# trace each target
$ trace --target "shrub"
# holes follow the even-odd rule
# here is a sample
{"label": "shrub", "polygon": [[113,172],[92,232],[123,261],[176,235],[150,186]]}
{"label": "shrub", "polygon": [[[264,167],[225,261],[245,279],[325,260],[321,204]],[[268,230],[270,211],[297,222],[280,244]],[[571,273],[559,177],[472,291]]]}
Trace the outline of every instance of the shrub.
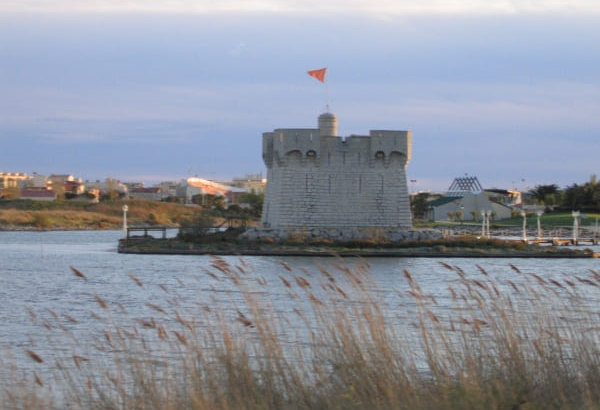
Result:
{"label": "shrub", "polygon": [[155,214],[151,212],[152,213],[149,213],[147,220],[146,220],[148,224],[152,225],[156,225],[158,222],[157,218]]}
{"label": "shrub", "polygon": [[37,212],[33,213],[32,226],[43,229],[48,228],[52,226],[52,224],[51,220],[48,215],[42,212]]}

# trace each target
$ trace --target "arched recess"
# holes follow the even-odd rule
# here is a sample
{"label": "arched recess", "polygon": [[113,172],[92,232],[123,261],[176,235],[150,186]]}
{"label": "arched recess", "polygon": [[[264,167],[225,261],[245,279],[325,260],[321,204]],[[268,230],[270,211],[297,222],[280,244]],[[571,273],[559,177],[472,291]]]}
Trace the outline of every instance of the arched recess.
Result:
{"label": "arched recess", "polygon": [[407,165],[407,159],[406,155],[401,152],[397,151],[392,151],[390,154],[389,159],[389,163],[392,164],[399,164],[403,166]]}
{"label": "arched recess", "polygon": [[300,150],[292,150],[285,153],[285,159],[289,162],[299,163],[302,159],[302,154]]}

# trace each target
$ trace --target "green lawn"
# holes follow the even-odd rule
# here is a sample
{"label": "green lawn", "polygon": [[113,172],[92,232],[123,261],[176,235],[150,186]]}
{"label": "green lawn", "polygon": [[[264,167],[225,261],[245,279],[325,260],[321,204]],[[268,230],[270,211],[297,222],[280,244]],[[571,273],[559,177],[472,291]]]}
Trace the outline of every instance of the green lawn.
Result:
{"label": "green lawn", "polygon": [[[541,223],[542,227],[572,227],[574,221],[571,213],[550,213],[541,215]],[[518,226],[522,226],[523,219],[520,217],[490,222],[499,227]],[[583,214],[580,218],[580,226],[594,227],[596,223],[596,219],[600,218],[600,214]],[[537,226],[537,215],[533,214],[527,214],[527,226]]]}
{"label": "green lawn", "polygon": [[[573,227],[573,216],[569,213],[549,213],[541,215],[541,224],[543,228]],[[491,221],[490,223],[491,227],[496,228],[521,227],[523,222],[522,216],[520,217]],[[460,222],[449,222],[451,221],[437,222],[414,221],[414,227],[440,227],[440,228],[460,225]],[[585,227],[592,227],[596,226],[596,220],[600,218],[600,214],[596,213],[582,214],[580,221],[580,226]],[[532,213],[527,215],[527,227],[537,226],[537,215]],[[465,221],[461,224],[465,226],[481,226],[481,221]]]}

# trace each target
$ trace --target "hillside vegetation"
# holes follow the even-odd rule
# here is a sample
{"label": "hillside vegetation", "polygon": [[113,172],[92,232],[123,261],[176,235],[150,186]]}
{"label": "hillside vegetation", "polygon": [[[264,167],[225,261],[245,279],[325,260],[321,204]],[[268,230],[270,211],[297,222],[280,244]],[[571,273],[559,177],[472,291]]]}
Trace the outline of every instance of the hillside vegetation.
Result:
{"label": "hillside vegetation", "polygon": [[24,200],[0,201],[0,229],[117,229],[121,227],[123,213],[122,208],[125,203],[128,207],[127,219],[130,226],[158,225],[177,226],[183,220],[192,218],[198,210],[198,206],[188,206],[172,203],[141,200],[115,201],[108,201],[95,204],[91,203],[61,202],[47,202]]}

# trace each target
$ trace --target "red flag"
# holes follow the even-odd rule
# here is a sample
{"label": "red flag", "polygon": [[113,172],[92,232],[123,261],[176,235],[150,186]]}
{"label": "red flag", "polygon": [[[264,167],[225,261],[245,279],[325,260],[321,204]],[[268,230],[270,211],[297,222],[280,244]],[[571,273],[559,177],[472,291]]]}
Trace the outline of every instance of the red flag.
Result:
{"label": "red flag", "polygon": [[321,68],[323,69],[311,70],[307,72],[308,74],[309,75],[320,81],[324,83],[325,77],[325,75],[327,68]]}

